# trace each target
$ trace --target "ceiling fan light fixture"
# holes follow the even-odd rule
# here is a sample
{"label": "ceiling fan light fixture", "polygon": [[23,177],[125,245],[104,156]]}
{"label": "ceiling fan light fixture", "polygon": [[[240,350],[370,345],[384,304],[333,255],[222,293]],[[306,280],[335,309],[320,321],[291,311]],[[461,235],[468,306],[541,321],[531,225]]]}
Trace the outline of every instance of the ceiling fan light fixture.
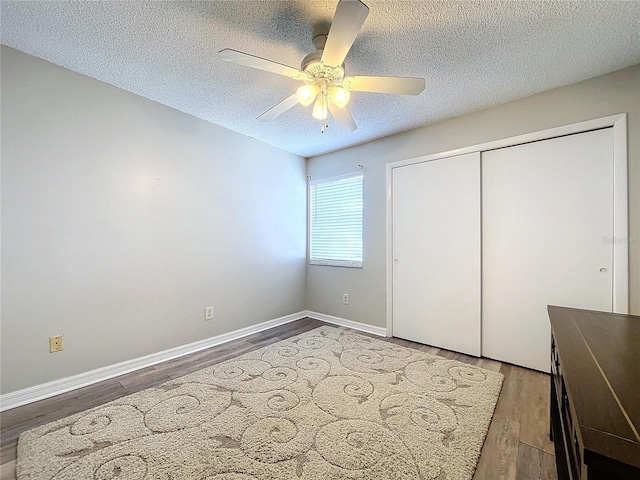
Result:
{"label": "ceiling fan light fixture", "polygon": [[315,103],[313,109],[312,116],[319,120],[326,120],[328,115],[328,108],[327,95],[325,90],[318,95]]}
{"label": "ceiling fan light fixture", "polygon": [[336,86],[332,86],[329,90],[329,96],[333,103],[339,108],[344,108],[347,104],[350,98],[350,93],[346,88]]}
{"label": "ceiling fan light fixture", "polygon": [[297,89],[296,95],[300,103],[301,104],[306,107],[312,104],[316,97],[318,93],[318,89],[316,85],[312,84],[306,84]]}
{"label": "ceiling fan light fixture", "polygon": [[357,127],[346,106],[350,99],[350,92],[370,92],[388,94],[419,95],[425,88],[425,78],[374,76],[345,76],[344,60],[349,52],[369,13],[369,8],[359,0],[339,0],[334,16],[328,31],[321,31],[319,26],[315,29],[318,34],[313,37],[314,51],[303,58],[299,69],[250,54],[230,49],[223,49],[218,53],[223,60],[281,75],[304,83],[297,91],[259,116],[258,121],[271,121],[298,104],[309,107],[313,102],[312,114],[314,118],[322,121],[322,134],[328,126],[328,118],[329,112],[337,125],[342,131],[353,132]]}

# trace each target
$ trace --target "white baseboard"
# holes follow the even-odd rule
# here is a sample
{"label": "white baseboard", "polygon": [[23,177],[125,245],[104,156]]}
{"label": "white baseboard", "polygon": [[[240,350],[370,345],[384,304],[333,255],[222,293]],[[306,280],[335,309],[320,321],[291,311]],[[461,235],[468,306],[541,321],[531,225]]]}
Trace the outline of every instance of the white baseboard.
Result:
{"label": "white baseboard", "polygon": [[293,314],[281,317],[189,344],[100,368],[9,393],[0,396],[0,411],[6,410],[64,393],[176,358],[244,337],[261,331],[308,317],[329,323],[381,336],[386,336],[386,329],[342,318],[311,311],[302,311]]}
{"label": "white baseboard", "polygon": [[346,327],[380,336],[386,336],[387,332],[386,328],[374,326],[350,320],[312,311],[307,311],[306,316],[332,324]]}
{"label": "white baseboard", "polygon": [[[271,328],[298,320],[310,315],[306,310],[293,314],[281,317],[206,339],[178,347],[82,373],[2,395],[0,395],[0,411],[6,410],[47,398],[86,386],[153,365],[247,336]],[[324,320],[330,323],[336,323],[329,320]]]}

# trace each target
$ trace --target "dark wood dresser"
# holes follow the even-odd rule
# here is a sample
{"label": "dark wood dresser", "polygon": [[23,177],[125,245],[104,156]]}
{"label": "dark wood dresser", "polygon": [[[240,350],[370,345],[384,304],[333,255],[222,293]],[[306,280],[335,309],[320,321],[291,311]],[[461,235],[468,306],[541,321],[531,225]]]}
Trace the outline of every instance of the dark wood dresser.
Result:
{"label": "dark wood dresser", "polygon": [[552,332],[551,359],[551,433],[555,446],[559,480],[634,480],[640,477],[640,316],[605,313],[553,306],[548,306]]}

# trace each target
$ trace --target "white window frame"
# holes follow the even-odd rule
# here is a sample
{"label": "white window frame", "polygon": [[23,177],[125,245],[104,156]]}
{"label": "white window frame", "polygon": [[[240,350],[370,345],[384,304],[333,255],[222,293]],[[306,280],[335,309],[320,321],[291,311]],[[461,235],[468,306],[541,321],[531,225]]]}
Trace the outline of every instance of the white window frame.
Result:
{"label": "white window frame", "polygon": [[[362,171],[333,177],[310,181],[308,187],[308,243],[308,259],[310,265],[318,265],[357,268],[362,268],[363,262],[363,213],[364,209],[363,200],[363,194],[364,180]],[[362,204],[359,217],[360,237],[360,258],[345,258],[349,255],[346,255],[342,258],[328,258],[327,255],[321,256],[314,256],[314,236],[313,227],[315,223],[314,214],[314,210],[316,206],[314,202],[313,190],[316,186],[330,183],[334,183],[355,178],[360,178],[360,200]]]}

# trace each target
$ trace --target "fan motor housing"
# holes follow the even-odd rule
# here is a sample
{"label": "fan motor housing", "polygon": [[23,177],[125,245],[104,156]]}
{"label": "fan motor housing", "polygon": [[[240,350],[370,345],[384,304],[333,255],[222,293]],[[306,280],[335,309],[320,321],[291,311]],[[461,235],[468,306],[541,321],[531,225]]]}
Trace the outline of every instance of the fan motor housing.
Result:
{"label": "fan motor housing", "polygon": [[310,81],[313,81],[319,78],[325,78],[333,82],[341,82],[344,77],[344,65],[336,67],[331,67],[324,64],[321,61],[323,50],[317,50],[304,57],[301,63],[301,70],[305,72],[310,77]]}

